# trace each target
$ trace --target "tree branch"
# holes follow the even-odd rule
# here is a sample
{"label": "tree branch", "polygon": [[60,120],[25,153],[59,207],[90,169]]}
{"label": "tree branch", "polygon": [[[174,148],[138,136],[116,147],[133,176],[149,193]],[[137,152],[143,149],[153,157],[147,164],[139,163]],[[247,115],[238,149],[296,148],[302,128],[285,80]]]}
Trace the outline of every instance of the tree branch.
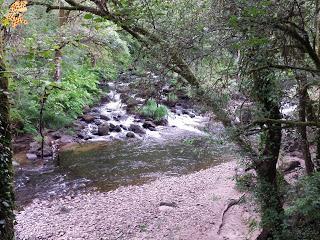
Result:
{"label": "tree branch", "polygon": [[34,1],[30,1],[28,4],[28,6],[43,6],[47,8],[46,11],[49,12],[53,10],[61,10],[76,11],[80,11],[87,12],[100,16],[104,16],[102,12],[98,9],[87,6],[82,5],[75,2],[71,0],[66,0],[66,2],[70,5],[68,6],[63,6],[51,5],[46,3]]}
{"label": "tree branch", "polygon": [[309,127],[313,126],[316,127],[320,127],[320,122],[311,122],[309,121],[305,122],[297,121],[283,120],[271,119],[265,118],[267,119],[262,119],[256,120],[251,124],[246,127],[248,127],[256,125],[267,124],[278,124],[285,125],[293,127],[299,127],[304,126]]}
{"label": "tree branch", "polygon": [[320,74],[320,70],[310,68],[302,67],[287,65],[275,65],[269,64],[271,65],[268,65],[253,69],[250,71],[251,73],[254,72],[270,68],[273,68],[283,70],[291,69],[294,70],[299,70],[303,71],[310,72],[317,74]]}

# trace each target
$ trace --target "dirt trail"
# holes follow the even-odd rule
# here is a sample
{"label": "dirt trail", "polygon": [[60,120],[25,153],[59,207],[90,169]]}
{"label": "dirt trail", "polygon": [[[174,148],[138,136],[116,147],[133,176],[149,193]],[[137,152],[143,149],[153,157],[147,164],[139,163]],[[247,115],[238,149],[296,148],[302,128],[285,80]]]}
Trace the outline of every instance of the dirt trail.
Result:
{"label": "dirt trail", "polygon": [[133,239],[140,240],[145,239],[160,240],[167,239],[204,240],[208,239],[217,240],[238,240],[251,239],[248,228],[252,212],[246,203],[234,206],[225,214],[225,224],[219,236],[217,233],[221,220],[222,213],[230,199],[238,199],[242,194],[235,190],[235,183],[233,179],[236,162],[230,162],[205,170],[184,176],[163,178],[141,186],[122,187],[114,191],[103,193],[94,193],[50,201],[35,201],[17,214],[17,223],[16,228],[18,240],[33,240],[37,239],[56,240],[71,240]]}

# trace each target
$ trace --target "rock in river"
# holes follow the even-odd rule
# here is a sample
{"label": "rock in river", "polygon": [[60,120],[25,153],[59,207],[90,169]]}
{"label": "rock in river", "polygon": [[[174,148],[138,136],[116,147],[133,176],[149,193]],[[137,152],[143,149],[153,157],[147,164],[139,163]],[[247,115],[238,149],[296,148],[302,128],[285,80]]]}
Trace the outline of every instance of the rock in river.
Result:
{"label": "rock in river", "polygon": [[152,130],[150,129],[155,129],[156,127],[156,125],[151,121],[145,121],[143,125],[144,128],[148,129]]}
{"label": "rock in river", "polygon": [[163,118],[163,119],[155,121],[154,123],[159,126],[159,125],[163,126],[167,126],[168,124],[168,120]]}
{"label": "rock in river", "polygon": [[110,119],[110,117],[106,115],[102,114],[100,115],[100,119],[107,121],[111,120]]}
{"label": "rock in river", "polygon": [[95,117],[95,116],[87,114],[86,114],[82,116],[82,118],[85,122],[90,123],[94,121]]}
{"label": "rock in river", "polygon": [[109,132],[109,127],[107,123],[102,123],[104,124],[99,125],[98,130],[98,135],[100,136],[104,136],[108,134]]}
{"label": "rock in river", "polygon": [[126,135],[126,137],[131,138],[135,138],[135,134],[132,132],[128,132]]}
{"label": "rock in river", "polygon": [[138,134],[145,134],[146,132],[143,128],[138,125],[134,124],[131,124],[129,128],[129,131],[131,131]]}

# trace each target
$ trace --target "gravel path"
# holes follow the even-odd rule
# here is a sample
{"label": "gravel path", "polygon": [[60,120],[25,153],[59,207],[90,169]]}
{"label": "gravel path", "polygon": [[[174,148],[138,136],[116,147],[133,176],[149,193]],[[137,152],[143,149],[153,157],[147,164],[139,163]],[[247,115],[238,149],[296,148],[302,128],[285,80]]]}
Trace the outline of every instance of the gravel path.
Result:
{"label": "gravel path", "polygon": [[248,239],[248,224],[251,213],[246,204],[233,206],[226,214],[224,226],[219,236],[217,230],[221,221],[221,215],[229,200],[238,198],[242,195],[235,190],[233,178],[235,162],[230,162],[205,170],[184,176],[163,178],[141,186],[122,187],[114,191],[103,193],[94,193],[50,201],[35,201],[17,214],[17,221],[16,230],[18,239],[29,240],[41,239],[50,240],[93,240],[134,239],[138,240],[147,239],[153,240],[174,239],[203,240],[207,239],[218,240],[241,240]]}

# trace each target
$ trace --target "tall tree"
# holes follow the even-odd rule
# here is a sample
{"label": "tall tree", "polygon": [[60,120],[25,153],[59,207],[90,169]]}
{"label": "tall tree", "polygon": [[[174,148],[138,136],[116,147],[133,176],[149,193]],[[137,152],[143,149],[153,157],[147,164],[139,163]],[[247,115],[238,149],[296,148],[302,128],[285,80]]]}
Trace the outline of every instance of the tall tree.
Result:
{"label": "tall tree", "polygon": [[12,155],[11,144],[10,121],[9,113],[10,111],[8,86],[9,82],[7,69],[5,63],[5,53],[4,49],[5,41],[5,28],[2,28],[0,34],[0,239],[8,240],[12,240],[14,237],[14,229],[13,225],[14,217],[13,211],[14,205],[13,182]]}
{"label": "tall tree", "polygon": [[[281,231],[283,208],[277,178],[277,171],[276,167],[278,160],[280,150],[282,134],[281,124],[277,123],[267,123],[263,131],[261,138],[261,145],[262,145],[258,160],[254,163],[258,178],[258,198],[261,204],[262,226],[262,231],[258,239],[261,240],[265,240],[277,236]],[[276,95],[275,75],[266,71],[263,71],[253,74],[253,90],[254,98],[258,105],[264,117],[277,120],[281,119],[279,99]]]}
{"label": "tall tree", "polygon": [[12,3],[7,14],[3,12],[7,8],[2,0],[0,3],[0,21],[1,19],[0,28],[0,239],[7,240],[14,240],[14,203],[13,180],[12,152],[11,143],[10,120],[10,113],[9,92],[8,88],[9,84],[9,72],[7,69],[5,62],[5,51],[7,28],[11,26],[15,27],[22,23],[26,23],[23,17],[23,14],[26,10],[27,1],[20,0]]}

